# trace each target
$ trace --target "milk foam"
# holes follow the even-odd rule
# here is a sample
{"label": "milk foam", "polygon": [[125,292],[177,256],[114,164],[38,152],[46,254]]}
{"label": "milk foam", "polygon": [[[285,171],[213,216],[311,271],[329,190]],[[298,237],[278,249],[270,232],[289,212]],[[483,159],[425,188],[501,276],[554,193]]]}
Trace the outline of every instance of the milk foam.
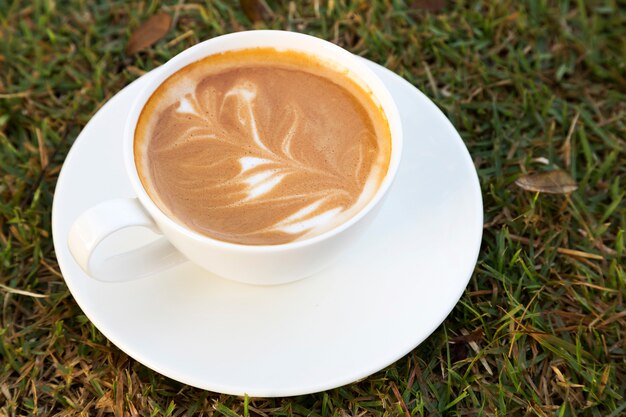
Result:
{"label": "milk foam", "polygon": [[331,229],[348,220],[371,200],[386,173],[390,150],[389,128],[383,115],[362,90],[344,76],[338,77],[332,69],[316,67],[310,73],[289,61],[293,56],[271,50],[262,52],[263,57],[272,56],[268,63],[259,62],[258,55],[236,56],[193,64],[168,79],[153,96],[142,113],[136,136],[136,157],[141,179],[152,198],[166,213],[200,232],[219,239],[245,244],[277,244],[310,237]]}

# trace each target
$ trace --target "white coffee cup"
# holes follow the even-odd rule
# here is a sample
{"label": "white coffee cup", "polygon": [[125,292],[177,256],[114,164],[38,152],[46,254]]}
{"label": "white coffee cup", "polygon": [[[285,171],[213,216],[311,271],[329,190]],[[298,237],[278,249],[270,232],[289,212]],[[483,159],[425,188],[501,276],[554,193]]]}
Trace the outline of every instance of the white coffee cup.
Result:
{"label": "white coffee cup", "polygon": [[[69,232],[68,245],[75,260],[87,274],[98,280],[113,282],[125,281],[153,274],[188,260],[217,275],[245,283],[266,285],[286,283],[309,276],[328,266],[345,250],[360,238],[377,212],[394,179],[399,166],[402,146],[402,133],[400,117],[392,96],[382,82],[358,57],[331,43],[308,35],[283,31],[261,30],[228,34],[202,42],[182,52],[160,67],[135,100],[126,122],[123,141],[123,149],[127,175],[137,198],[104,201],[82,213],[74,222]],[[170,76],[182,68],[204,57],[221,52],[256,47],[267,47],[299,51],[315,56],[340,68],[352,79],[370,91],[386,115],[391,132],[392,146],[388,172],[374,196],[367,205],[347,221],[328,231],[310,238],[277,245],[243,245],[216,240],[189,229],[164,214],[147,194],[139,178],[134,156],[134,132],[142,108],[157,87]],[[149,228],[163,237],[144,247],[105,259],[93,255],[101,242],[117,230],[137,226]]]}

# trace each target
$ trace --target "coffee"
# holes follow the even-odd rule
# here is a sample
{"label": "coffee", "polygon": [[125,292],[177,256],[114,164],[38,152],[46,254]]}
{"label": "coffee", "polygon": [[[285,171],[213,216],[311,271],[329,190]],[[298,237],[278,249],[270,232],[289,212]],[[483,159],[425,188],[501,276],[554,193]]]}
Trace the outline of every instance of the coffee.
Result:
{"label": "coffee", "polygon": [[180,69],[158,87],[144,106],[135,129],[134,156],[141,182],[152,199],[165,214],[194,231],[218,240],[249,245],[276,245],[315,236],[347,221],[368,203],[386,175],[391,151],[390,129],[385,115],[370,93],[341,69],[304,53],[263,48],[253,48],[212,55]]}

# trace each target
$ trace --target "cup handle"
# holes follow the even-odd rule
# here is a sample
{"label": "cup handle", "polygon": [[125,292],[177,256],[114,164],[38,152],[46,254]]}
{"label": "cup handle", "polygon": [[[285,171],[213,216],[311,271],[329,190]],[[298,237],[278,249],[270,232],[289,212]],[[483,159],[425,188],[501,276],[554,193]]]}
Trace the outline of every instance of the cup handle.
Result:
{"label": "cup handle", "polygon": [[130,227],[145,227],[156,233],[162,234],[155,223],[136,198],[120,198],[106,201],[92,207],[83,213],[75,220],[70,229],[68,239],[68,245],[71,253],[75,260],[86,273],[97,280],[105,282],[120,282],[129,281],[165,270],[186,261],[182,254],[175,249],[164,237],[158,239],[144,246],[129,251],[104,258],[95,255],[98,247],[103,240],[112,234],[122,229]]}

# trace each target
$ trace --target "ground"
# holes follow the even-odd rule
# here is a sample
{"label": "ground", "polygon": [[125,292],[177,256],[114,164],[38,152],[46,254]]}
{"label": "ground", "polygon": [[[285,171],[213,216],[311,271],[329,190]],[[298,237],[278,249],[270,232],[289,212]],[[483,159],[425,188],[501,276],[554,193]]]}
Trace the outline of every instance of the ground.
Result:
{"label": "ground", "polygon": [[[405,0],[371,1],[318,0],[306,4],[284,0],[267,0],[269,10],[261,2],[209,1],[197,4],[185,1],[0,1],[0,416],[35,415],[223,415],[338,416],[375,415],[626,416],[626,282],[624,249],[626,224],[626,4],[622,1],[485,1]],[[272,28],[299,31],[325,38],[397,72],[434,100],[458,129],[472,156],[480,178],[485,208],[484,237],[476,269],[460,302],[441,326],[424,343],[396,363],[359,382],[326,392],[291,398],[261,399],[232,397],[199,390],[161,376],[128,357],[104,338],[82,313],[66,287],[57,264],[51,238],[50,213],[55,185],[63,161],[81,129],[100,106],[127,84],[189,46],[216,35],[251,28]],[[160,41],[135,53],[125,53],[131,34],[150,17],[162,11],[173,17],[173,26]],[[559,169],[570,175],[578,188],[574,191],[557,182],[554,195],[526,190],[515,183],[524,176]]]}

